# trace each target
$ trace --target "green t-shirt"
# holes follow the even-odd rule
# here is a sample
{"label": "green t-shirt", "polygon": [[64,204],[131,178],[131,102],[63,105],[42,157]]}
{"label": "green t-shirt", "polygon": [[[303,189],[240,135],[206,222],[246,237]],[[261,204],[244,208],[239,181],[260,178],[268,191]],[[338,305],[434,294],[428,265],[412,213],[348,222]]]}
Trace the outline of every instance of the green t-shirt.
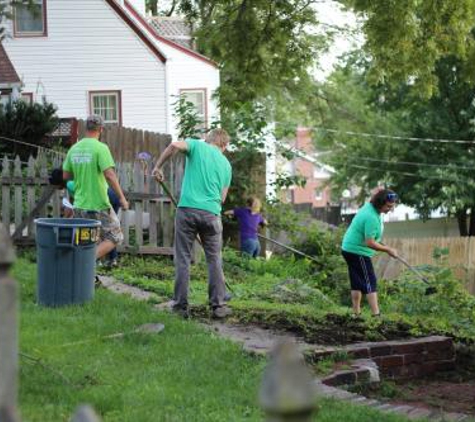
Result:
{"label": "green t-shirt", "polygon": [[381,216],[371,203],[366,203],[356,214],[344,236],[342,244],[342,248],[344,251],[364,256],[371,257],[375,255],[376,251],[365,244],[366,239],[373,239],[380,243],[383,233],[383,221]]}
{"label": "green t-shirt", "polygon": [[107,193],[108,185],[103,172],[107,169],[115,166],[113,158],[107,145],[94,138],[85,138],[80,141],[71,147],[63,164],[63,170],[72,174],[75,182],[74,202],[75,208],[86,210],[96,211],[108,209],[111,207]]}
{"label": "green t-shirt", "polygon": [[217,147],[196,139],[186,139],[187,147],[185,172],[183,181],[179,207],[186,207],[204,210],[217,215],[221,213],[222,190],[230,186],[232,174],[231,166],[228,160]]}

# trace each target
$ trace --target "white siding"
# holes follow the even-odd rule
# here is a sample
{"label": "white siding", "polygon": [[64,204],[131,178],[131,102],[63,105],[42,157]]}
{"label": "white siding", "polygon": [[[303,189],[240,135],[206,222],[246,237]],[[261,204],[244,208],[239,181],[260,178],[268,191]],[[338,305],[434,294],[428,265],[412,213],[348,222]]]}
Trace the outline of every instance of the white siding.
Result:
{"label": "white siding", "polygon": [[165,66],[158,58],[104,0],[47,0],[48,14],[47,18],[48,32],[47,38],[27,38],[7,39],[4,45],[18,73],[25,85],[23,91],[40,94],[42,83],[47,100],[57,105],[59,116],[85,118],[89,112],[88,92],[96,90],[120,90],[122,98],[122,125],[159,132],[166,132],[167,116]]}
{"label": "white siding", "polygon": [[173,116],[173,104],[176,100],[181,89],[200,89],[205,88],[207,93],[207,120],[208,126],[212,121],[219,120],[219,110],[217,106],[217,102],[213,99],[213,95],[219,87],[220,83],[219,69],[197,58],[187,54],[162,42],[158,42],[159,49],[164,52],[167,57],[167,85],[168,91],[169,113],[168,117],[171,124],[170,132],[175,140],[177,132],[175,128],[176,122]]}

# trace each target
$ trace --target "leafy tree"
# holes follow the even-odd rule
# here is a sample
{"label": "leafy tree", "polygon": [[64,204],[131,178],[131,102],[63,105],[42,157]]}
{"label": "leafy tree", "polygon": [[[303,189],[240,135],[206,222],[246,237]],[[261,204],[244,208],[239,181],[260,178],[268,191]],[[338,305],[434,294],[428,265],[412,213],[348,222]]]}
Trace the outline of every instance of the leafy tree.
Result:
{"label": "leafy tree", "polygon": [[201,138],[204,132],[203,128],[204,122],[198,115],[195,105],[182,96],[181,96],[173,103],[174,109],[174,117],[178,119],[177,126],[179,128],[178,139],[193,138]]}
{"label": "leafy tree", "polygon": [[[298,79],[307,77],[309,67],[313,65],[318,54],[326,47],[327,35],[310,35],[309,28],[318,25],[316,11],[311,5],[318,1],[300,0],[272,1],[263,0],[179,0],[173,1],[164,14],[183,13],[195,29],[196,44],[198,51],[215,60],[221,67],[221,85],[219,98],[224,115],[228,109],[239,108],[241,104],[259,101],[262,105],[269,96],[279,95],[287,85],[292,85]],[[159,12],[158,1],[149,1],[149,7],[152,12]]]}
{"label": "leafy tree", "polygon": [[[29,144],[41,146],[49,146],[49,142],[45,137],[45,135],[52,132],[58,125],[58,119],[56,115],[56,107],[50,103],[38,104],[40,103],[28,104],[23,101],[19,100],[0,107],[0,133],[2,137],[22,141]],[[18,143],[1,142],[0,152],[18,155],[26,159],[32,152],[32,147]],[[35,147],[34,152],[37,152]]]}
{"label": "leafy tree", "polygon": [[[438,88],[438,76],[436,66],[439,60],[453,55],[460,60],[470,62],[475,56],[475,46],[472,30],[475,19],[475,0],[469,0],[362,0],[340,0],[364,17],[362,28],[366,38],[365,48],[372,58],[369,76],[372,81],[378,83],[404,83],[411,79],[422,95],[429,98]],[[474,75],[472,71],[468,76],[472,81]]]}
{"label": "leafy tree", "polygon": [[475,212],[468,230],[466,222],[469,209],[475,211],[475,181],[473,159],[473,145],[469,143],[441,142],[420,142],[345,134],[346,131],[386,134],[400,134],[412,137],[469,140],[473,139],[473,124],[475,117],[475,106],[473,102],[475,91],[463,77],[466,71],[464,62],[454,57],[449,57],[439,61],[436,67],[437,91],[430,99],[420,100],[411,84],[402,84],[391,90],[384,86],[369,85],[367,81],[368,63],[364,61],[350,61],[347,66],[338,70],[322,88],[328,100],[320,105],[324,125],[341,129],[338,133],[317,132],[318,145],[332,148],[333,152],[327,161],[336,168],[337,174],[333,181],[341,190],[350,185],[361,186],[363,195],[379,183],[384,183],[396,189],[404,203],[415,207],[423,217],[428,218],[431,212],[441,207],[458,218],[461,235],[475,235]]}

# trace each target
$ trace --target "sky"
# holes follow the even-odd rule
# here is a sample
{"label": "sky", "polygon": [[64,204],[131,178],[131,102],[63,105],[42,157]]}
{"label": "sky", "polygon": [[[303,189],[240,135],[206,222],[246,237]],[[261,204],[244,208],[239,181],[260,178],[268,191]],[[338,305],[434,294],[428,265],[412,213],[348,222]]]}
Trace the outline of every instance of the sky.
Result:
{"label": "sky", "polygon": [[[343,54],[357,48],[363,44],[363,38],[360,31],[358,36],[345,32],[336,35],[332,45],[327,53],[323,54],[319,62],[319,68],[315,69],[314,74],[318,80],[322,80],[329,75],[338,61],[338,58]],[[349,28],[351,30],[358,30],[358,21],[356,15],[350,11],[346,11],[336,2],[332,0],[325,0],[314,5],[320,20],[323,24]]]}

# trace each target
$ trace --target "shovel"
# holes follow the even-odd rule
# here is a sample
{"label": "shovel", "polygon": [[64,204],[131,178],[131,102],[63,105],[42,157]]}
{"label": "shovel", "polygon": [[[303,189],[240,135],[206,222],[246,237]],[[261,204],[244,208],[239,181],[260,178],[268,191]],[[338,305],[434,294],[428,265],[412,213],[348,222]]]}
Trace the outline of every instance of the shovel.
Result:
{"label": "shovel", "polygon": [[413,274],[417,276],[418,279],[430,287],[426,287],[425,295],[431,295],[436,293],[437,289],[433,286],[431,286],[430,282],[415,268],[408,263],[405,259],[399,256],[396,256],[395,259],[396,259],[407,267]]}

